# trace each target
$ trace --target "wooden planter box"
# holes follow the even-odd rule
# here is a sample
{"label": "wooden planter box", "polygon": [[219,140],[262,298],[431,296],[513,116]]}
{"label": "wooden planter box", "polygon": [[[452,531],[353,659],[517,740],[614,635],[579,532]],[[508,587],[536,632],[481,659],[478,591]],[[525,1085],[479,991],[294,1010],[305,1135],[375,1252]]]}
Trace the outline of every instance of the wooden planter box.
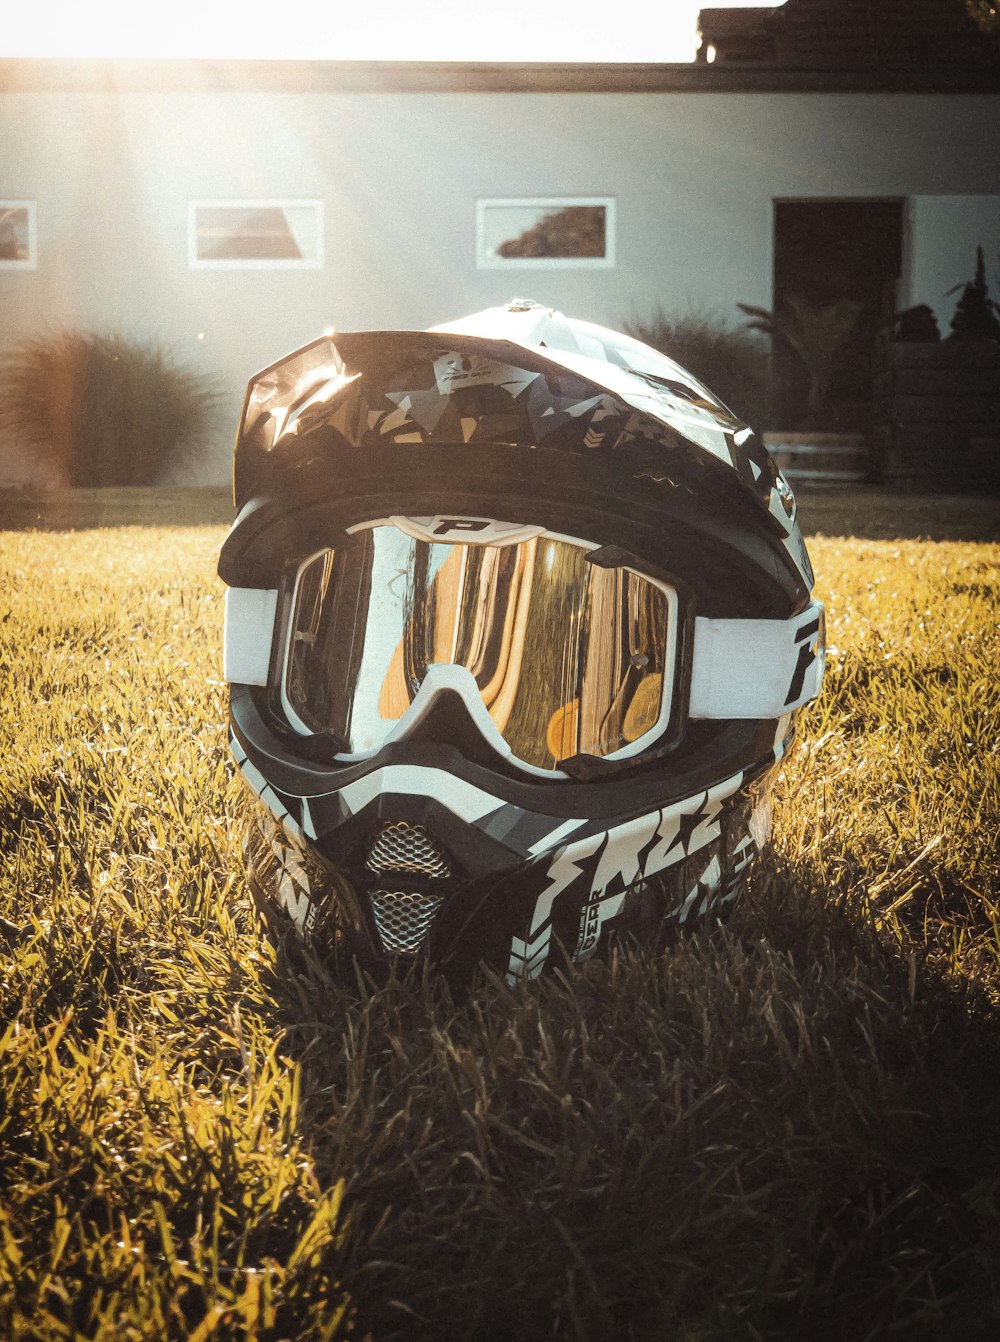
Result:
{"label": "wooden planter box", "polygon": [[938,343],[893,342],[882,336],[875,353],[872,448],[876,477],[900,490],[948,492],[1000,493],[1000,345],[990,342],[945,341]]}
{"label": "wooden planter box", "polygon": [[869,448],[864,434],[814,432],[774,432],[764,433],[764,443],[789,482],[840,485],[856,484],[865,481],[869,475]]}

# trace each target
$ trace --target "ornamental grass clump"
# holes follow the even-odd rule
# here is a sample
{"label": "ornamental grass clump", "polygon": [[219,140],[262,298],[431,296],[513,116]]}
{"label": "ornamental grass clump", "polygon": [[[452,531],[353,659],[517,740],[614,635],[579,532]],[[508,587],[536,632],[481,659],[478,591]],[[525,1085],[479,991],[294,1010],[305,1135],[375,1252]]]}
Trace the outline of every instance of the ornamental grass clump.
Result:
{"label": "ornamental grass clump", "polygon": [[693,374],[730,409],[758,431],[762,429],[768,413],[769,378],[769,351],[766,342],[746,330],[731,327],[723,318],[707,313],[692,313],[673,317],[660,309],[650,320],[625,323],[623,330],[671,358]]}
{"label": "ornamental grass clump", "polygon": [[23,454],[56,469],[70,487],[152,484],[167,467],[202,443],[213,425],[220,394],[204,376],[181,365],[162,346],[121,336],[69,330],[25,340],[10,350],[0,362],[0,425]]}

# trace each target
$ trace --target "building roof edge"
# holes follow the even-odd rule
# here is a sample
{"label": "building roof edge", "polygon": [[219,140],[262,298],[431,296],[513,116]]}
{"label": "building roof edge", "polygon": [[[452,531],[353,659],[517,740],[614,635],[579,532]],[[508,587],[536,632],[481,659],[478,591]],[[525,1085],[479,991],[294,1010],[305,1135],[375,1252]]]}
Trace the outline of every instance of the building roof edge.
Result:
{"label": "building roof edge", "polygon": [[808,92],[1000,94],[996,69],[978,66],[893,68],[877,66],[836,69],[801,69],[772,64],[638,63],[459,62],[161,59],[99,59],[0,57],[0,92],[158,92],[407,93],[783,93]]}

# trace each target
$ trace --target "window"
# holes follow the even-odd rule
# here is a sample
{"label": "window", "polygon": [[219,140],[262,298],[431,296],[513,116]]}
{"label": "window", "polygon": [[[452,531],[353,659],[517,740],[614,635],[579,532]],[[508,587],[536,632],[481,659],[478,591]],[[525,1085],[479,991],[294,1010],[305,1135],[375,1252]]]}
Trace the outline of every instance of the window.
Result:
{"label": "window", "polygon": [[0,269],[34,269],[37,264],[37,243],[35,205],[33,201],[0,200]]}
{"label": "window", "polygon": [[323,267],[323,203],[317,200],[263,200],[219,201],[191,201],[189,217],[189,261],[192,268],[290,268],[317,269]]}
{"label": "window", "polygon": [[611,268],[614,264],[615,199],[613,198],[551,198],[481,199],[477,205],[477,264],[479,268]]}

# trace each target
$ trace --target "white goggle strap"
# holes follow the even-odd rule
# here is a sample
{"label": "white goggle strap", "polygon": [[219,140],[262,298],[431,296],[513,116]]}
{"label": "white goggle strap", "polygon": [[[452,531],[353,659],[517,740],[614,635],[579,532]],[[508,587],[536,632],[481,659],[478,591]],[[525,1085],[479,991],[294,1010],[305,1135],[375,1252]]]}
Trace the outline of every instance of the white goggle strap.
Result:
{"label": "white goggle strap", "polygon": [[267,684],[277,604],[277,590],[227,587],[225,595],[223,649],[223,674],[226,681],[232,683],[263,686]]}
{"label": "white goggle strap", "polygon": [[[784,621],[696,619],[688,716],[695,719],[776,719],[818,696],[822,680],[825,654],[823,606],[814,600],[798,615]],[[264,686],[268,682],[278,591],[231,587],[226,590],[223,653],[224,678],[231,683]],[[447,680],[444,668],[436,668],[437,678]],[[461,685],[447,685],[467,692],[464,676]],[[462,694],[471,703],[472,695]]]}
{"label": "white goggle strap", "polygon": [[818,696],[822,681],[825,656],[824,610],[821,602],[813,601],[799,614],[786,621],[696,618],[688,717],[695,719],[776,719]]}

